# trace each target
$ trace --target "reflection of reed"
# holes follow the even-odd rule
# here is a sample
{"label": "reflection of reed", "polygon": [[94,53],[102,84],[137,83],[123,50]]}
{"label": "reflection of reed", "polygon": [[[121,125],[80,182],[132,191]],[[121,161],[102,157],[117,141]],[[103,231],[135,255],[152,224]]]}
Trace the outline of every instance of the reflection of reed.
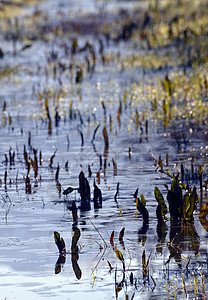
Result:
{"label": "reflection of reed", "polygon": [[199,254],[198,253],[200,242],[200,238],[197,232],[193,223],[190,223],[182,224],[179,222],[171,222],[170,233],[170,240],[173,245],[180,246],[180,249],[183,250],[194,251],[195,255]]}
{"label": "reflection of reed", "polygon": [[66,256],[61,254],[60,255],[56,263],[55,268],[55,274],[59,274],[61,271],[61,269],[65,263],[66,259]]}
{"label": "reflection of reed", "polygon": [[[142,241],[143,246],[144,245],[146,241],[147,237],[146,234],[149,228],[149,213],[145,206],[146,206],[146,201],[143,195],[143,194],[140,195],[141,199],[140,201],[139,197],[136,197],[136,208],[141,214],[143,218],[143,224],[141,228],[138,232],[138,243]],[[137,189],[134,195],[135,196],[137,196],[138,191]]]}
{"label": "reflection of reed", "polygon": [[82,273],[82,272],[77,262],[79,258],[78,251],[76,253],[72,253],[71,257],[72,267],[76,276],[77,279],[81,279]]}
{"label": "reflection of reed", "polygon": [[147,221],[143,221],[143,224],[141,228],[139,229],[138,234],[138,242],[139,244],[142,240],[142,244],[144,245],[146,241],[147,237],[146,234],[149,228],[149,220]]}
{"label": "reflection of reed", "polygon": [[123,278],[118,284],[115,280],[115,285],[116,299],[118,299],[118,293],[122,290],[125,283],[125,272],[123,272]]}
{"label": "reflection of reed", "polygon": [[[77,245],[79,239],[81,234],[79,228],[74,224],[73,230],[74,228],[74,233],[72,238],[71,251],[71,257],[72,267],[74,271],[75,275],[77,279],[81,279],[82,273],[82,272],[78,264],[79,254],[79,249]],[[60,234],[58,232],[54,232],[54,236],[55,242],[59,250],[59,252],[60,254],[55,266],[55,274],[59,274],[61,271],[61,269],[65,262],[66,258],[66,252],[65,243],[63,239],[64,238],[60,238]]]}
{"label": "reflection of reed", "polygon": [[196,257],[198,255],[199,251],[200,242],[200,238],[197,232],[193,223],[180,224],[182,223],[176,221],[172,221],[171,223],[170,232],[170,243],[168,244],[168,248],[170,252],[170,255],[167,264],[173,257],[178,264],[181,269],[182,266],[181,264],[182,258],[181,256],[183,251],[193,251]]}
{"label": "reflection of reed", "polygon": [[158,242],[156,246],[156,250],[157,252],[162,254],[163,246],[164,246],[167,234],[168,228],[164,220],[160,220],[158,219],[157,227],[156,231],[157,231],[158,238]]}
{"label": "reflection of reed", "polygon": [[79,249],[77,245],[78,241],[80,237],[81,233],[78,227],[77,226],[74,230],[74,234],[72,238],[71,251],[71,257],[72,267],[77,278],[77,279],[81,279],[82,273],[77,262],[79,258]]}

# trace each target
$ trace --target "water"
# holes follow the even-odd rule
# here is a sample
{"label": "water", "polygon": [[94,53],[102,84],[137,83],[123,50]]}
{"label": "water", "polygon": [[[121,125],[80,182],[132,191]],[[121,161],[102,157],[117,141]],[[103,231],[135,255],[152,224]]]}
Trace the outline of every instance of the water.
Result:
{"label": "water", "polygon": [[[170,129],[164,131],[162,124],[156,121],[151,112],[150,105],[142,101],[144,94],[137,90],[135,98],[127,97],[128,109],[123,106],[119,124],[118,115],[119,99],[123,99],[125,89],[130,89],[131,82],[149,80],[136,70],[122,72],[119,63],[110,62],[103,66],[99,58],[93,75],[84,71],[84,81],[79,85],[72,83],[70,70],[62,73],[59,69],[54,79],[53,64],[49,65],[46,58],[53,49],[62,63],[69,64],[69,58],[64,54],[63,37],[48,34],[49,41],[34,41],[30,48],[13,56],[11,41],[4,41],[5,57],[1,62],[1,66],[17,66],[17,70],[10,78],[4,77],[1,82],[0,101],[1,105],[0,150],[1,205],[0,210],[0,254],[1,273],[0,288],[2,299],[22,299],[23,295],[31,299],[49,298],[54,299],[127,299],[155,299],[159,297],[186,297],[182,283],[183,275],[187,293],[191,296],[205,294],[203,280],[207,282],[207,233],[199,222],[197,210],[194,224],[180,229],[170,245],[172,231],[177,230],[168,219],[163,229],[162,241],[160,241],[157,225],[156,211],[157,203],[154,196],[154,189],[157,185],[166,197],[167,192],[162,183],[170,184],[171,180],[168,176],[157,171],[150,150],[158,160],[160,153],[165,165],[165,157],[168,152],[171,166],[176,174],[182,154],[177,152],[177,146]],[[88,13],[97,13],[103,3],[87,2],[48,1],[38,6],[43,15],[47,15],[47,20],[40,19],[39,23],[55,24],[60,22],[60,15],[65,20],[74,19],[75,13],[82,18]],[[81,170],[88,177],[88,166],[92,167],[92,177],[88,179],[91,189],[90,209],[86,211],[81,210],[80,194],[74,192],[66,197],[61,193],[69,186],[78,187],[79,183],[78,177]],[[73,220],[70,208],[73,200],[79,209],[77,226],[81,231],[78,259],[74,260],[71,253],[71,246],[73,234]],[[33,149],[37,149],[38,165],[38,175],[35,179],[32,165],[30,171],[31,193],[26,193],[25,180],[28,170],[24,157],[24,145],[30,159],[34,159]],[[189,161],[193,145],[196,158],[205,144],[203,136],[195,136],[191,144],[181,144],[185,149],[183,155],[187,168],[191,168]],[[136,211],[136,203],[133,195],[137,187],[144,196],[150,217],[149,224],[143,224],[142,216]],[[54,241],[54,231],[58,231],[65,241],[67,252],[59,274],[55,274],[56,263],[59,257],[59,253]],[[135,121],[135,108],[148,115],[148,134],[141,134],[140,127],[136,128]],[[92,200],[94,179],[102,192],[103,198],[102,208],[95,208]],[[107,51],[124,54],[131,51],[131,44],[122,42],[117,45],[111,44]],[[108,19],[115,18],[112,9],[123,6],[121,2],[106,4],[105,8],[109,11]],[[109,150],[105,153],[102,129],[107,126],[109,141]],[[142,264],[143,251],[149,261],[147,277],[143,277]],[[52,125],[51,131],[45,109],[45,98],[48,98]],[[116,257],[115,250],[116,245],[123,255],[126,268],[124,274],[122,262]],[[93,42],[94,36],[82,34],[79,38],[80,45],[84,45],[87,40]],[[59,114],[62,120],[56,125],[54,119],[59,91]],[[73,58],[76,65],[84,64],[84,53],[80,53]],[[6,162],[5,153],[9,159],[9,149],[15,152],[15,163]],[[119,232],[125,226],[124,243],[119,241]],[[70,103],[73,99],[73,118],[69,119]],[[115,231],[114,246],[110,245],[110,235]],[[95,127],[100,124],[93,143],[91,143]],[[116,204],[114,197],[116,193],[117,183],[119,183],[119,193]],[[76,265],[81,269],[81,278],[77,279]],[[60,167],[58,183],[55,179],[58,163]],[[27,15],[33,12],[35,8],[25,10]],[[66,45],[70,45],[73,34],[66,41]],[[21,49],[23,42],[19,41],[16,48]],[[53,164],[49,166],[51,157],[55,153]],[[81,145],[81,131],[84,138],[84,145]],[[130,273],[133,273],[133,284],[130,283]],[[39,160],[40,150],[43,160],[41,165]],[[116,161],[117,169],[116,173],[112,160]],[[198,185],[198,181],[192,179],[191,184]],[[6,108],[3,112],[3,102],[6,101]],[[112,119],[112,124],[108,123],[110,114]],[[204,163],[207,159],[202,157],[200,161]],[[7,171],[7,179],[5,183],[5,171]],[[142,125],[145,129],[145,116]],[[106,171],[103,165],[106,158]],[[137,3],[128,3],[129,7]],[[109,262],[113,268],[110,272]],[[198,277],[198,285],[194,284]]]}

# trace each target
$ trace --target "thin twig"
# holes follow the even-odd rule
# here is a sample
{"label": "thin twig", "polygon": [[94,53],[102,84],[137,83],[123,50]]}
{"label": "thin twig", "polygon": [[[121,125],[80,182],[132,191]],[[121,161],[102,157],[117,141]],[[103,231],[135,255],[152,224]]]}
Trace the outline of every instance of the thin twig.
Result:
{"label": "thin twig", "polygon": [[96,230],[103,241],[105,245],[106,249],[107,248],[107,244],[102,236],[94,224],[91,220],[92,219],[88,218],[95,229]]}

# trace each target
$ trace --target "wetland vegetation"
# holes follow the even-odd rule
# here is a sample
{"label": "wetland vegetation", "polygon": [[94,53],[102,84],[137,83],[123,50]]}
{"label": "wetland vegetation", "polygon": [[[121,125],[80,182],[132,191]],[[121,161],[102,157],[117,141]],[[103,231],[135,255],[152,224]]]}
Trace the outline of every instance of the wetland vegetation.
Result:
{"label": "wetland vegetation", "polygon": [[93,1],[27,1],[9,0],[0,2],[0,165],[1,275],[0,287],[2,299],[22,299],[23,294],[33,300],[48,297],[52,299],[111,299],[206,299],[208,295],[208,251],[207,247],[208,229],[208,173],[207,168],[208,146],[208,57],[207,53],[208,35],[208,0],[200,0]]}

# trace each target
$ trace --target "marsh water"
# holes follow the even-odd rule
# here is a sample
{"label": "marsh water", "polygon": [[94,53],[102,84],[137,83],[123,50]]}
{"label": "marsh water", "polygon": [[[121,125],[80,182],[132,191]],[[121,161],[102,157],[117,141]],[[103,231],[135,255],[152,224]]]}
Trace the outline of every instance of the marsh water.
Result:
{"label": "marsh water", "polygon": [[[207,163],[207,123],[200,123],[195,131],[194,124],[179,120],[165,127],[160,117],[153,114],[151,104],[147,100],[149,86],[155,83],[167,73],[166,69],[146,71],[141,67],[125,68],[121,61],[129,54],[144,50],[127,39],[110,40],[95,30],[103,24],[119,24],[120,18],[126,17],[125,10],[130,12],[136,8],[145,7],[146,3],[138,1],[119,2],[79,1],[43,1],[39,5],[26,7],[19,16],[8,24],[2,19],[0,48],[4,51],[4,57],[0,61],[1,70],[0,103],[0,177],[1,181],[0,192],[0,299],[44,299],[138,299],[177,298],[204,299],[207,295],[206,287],[208,274],[207,232],[199,221],[200,208],[208,201],[206,187],[199,193],[198,167]],[[163,226],[159,224],[156,214],[157,202],[153,193],[156,185],[166,198],[167,190],[163,184],[170,186],[172,180],[166,172],[176,175],[181,172],[181,161],[186,169],[184,182],[197,187],[199,199],[193,222],[181,226],[172,224],[169,217]],[[72,205],[75,201],[78,215],[76,226],[81,233],[78,245],[79,250],[75,260],[71,252],[72,237],[75,225],[72,214]],[[79,175],[82,170],[91,188],[91,196],[84,207],[78,191]],[[147,225],[137,210],[134,194],[138,187],[138,196],[143,193],[149,215],[149,221]],[[54,240],[54,231],[59,232],[66,245],[66,252],[61,257]],[[102,205],[95,205],[93,198],[94,183],[102,191]],[[125,271],[115,252],[116,246],[122,254],[125,262]],[[156,162],[161,155],[165,172],[160,172]],[[148,276],[144,275],[144,252],[148,261]],[[106,149],[103,127],[107,129],[109,145]],[[71,193],[63,196],[63,191],[70,186],[76,189]],[[203,170],[203,179],[207,180],[207,166]],[[124,226],[125,230],[123,238],[119,240],[119,234]],[[33,166],[36,157],[38,161],[38,171]],[[77,51],[88,43],[88,50]],[[114,230],[114,243],[109,242]],[[105,62],[101,54],[104,45]],[[78,45],[73,47],[76,40]]]}

